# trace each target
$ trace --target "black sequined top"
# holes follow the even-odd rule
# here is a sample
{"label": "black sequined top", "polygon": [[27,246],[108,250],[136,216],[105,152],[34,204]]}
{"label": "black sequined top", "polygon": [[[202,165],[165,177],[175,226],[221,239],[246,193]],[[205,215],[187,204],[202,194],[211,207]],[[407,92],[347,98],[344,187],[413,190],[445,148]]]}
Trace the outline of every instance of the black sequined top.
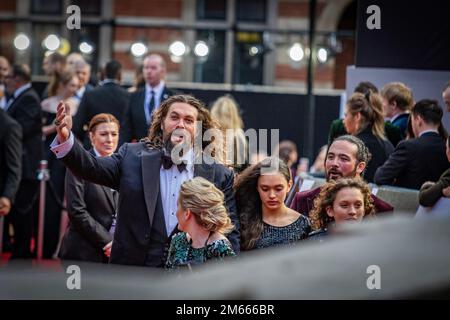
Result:
{"label": "black sequined top", "polygon": [[254,249],[258,249],[263,248],[280,245],[292,244],[300,240],[306,239],[311,230],[310,222],[308,218],[302,215],[300,215],[298,219],[292,223],[286,226],[282,227],[278,227],[274,226],[264,223],[264,227],[262,233],[260,237],[255,244]]}

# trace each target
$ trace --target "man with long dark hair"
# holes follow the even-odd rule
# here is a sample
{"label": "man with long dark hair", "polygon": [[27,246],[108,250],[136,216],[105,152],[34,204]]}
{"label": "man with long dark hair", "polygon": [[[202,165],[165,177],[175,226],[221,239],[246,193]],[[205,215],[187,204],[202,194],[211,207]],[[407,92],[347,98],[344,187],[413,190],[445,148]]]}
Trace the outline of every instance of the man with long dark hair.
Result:
{"label": "man with long dark hair", "polygon": [[[119,264],[142,265],[156,267],[161,266],[165,245],[169,236],[177,226],[176,211],[178,194],[182,183],[196,176],[200,176],[215,184],[225,195],[225,202],[235,229],[228,237],[236,253],[239,251],[239,222],[236,216],[235,202],[232,190],[233,182],[233,172],[217,162],[203,161],[199,163],[194,161],[199,154],[195,154],[195,149],[200,149],[200,156],[205,148],[205,144],[197,148],[193,143],[196,137],[204,134],[206,130],[218,128],[208,111],[200,101],[190,96],[178,95],[167,99],[154,114],[149,136],[137,143],[124,144],[117,153],[110,157],[96,158],[84,150],[78,142],[74,141],[71,131],[72,121],[68,107],[60,104],[55,122],[58,134],[52,150],[74,174],[94,183],[105,185],[120,192],[118,217],[111,255],[110,262]],[[183,149],[183,154],[174,158],[174,152],[169,152],[170,148],[176,151]],[[196,126],[201,124],[201,128]]]}

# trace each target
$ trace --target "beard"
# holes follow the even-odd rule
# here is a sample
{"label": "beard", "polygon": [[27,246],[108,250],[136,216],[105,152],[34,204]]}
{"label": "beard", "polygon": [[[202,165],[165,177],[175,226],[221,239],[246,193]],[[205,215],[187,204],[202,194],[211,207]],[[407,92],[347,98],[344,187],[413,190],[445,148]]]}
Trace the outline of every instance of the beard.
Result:
{"label": "beard", "polygon": [[[337,180],[341,178],[355,178],[357,174],[357,165],[355,165],[354,169],[348,174],[345,177],[342,173],[342,172],[332,168],[330,170],[326,170],[326,180],[327,182],[331,180]],[[331,178],[332,174],[334,177]]]}
{"label": "beard", "polygon": [[[177,159],[181,158],[185,154],[186,154],[191,147],[191,139],[189,134],[186,130],[180,129],[176,129],[165,136],[163,142],[164,153],[171,156],[173,161],[177,164]],[[181,135],[183,138],[179,143],[177,141]]]}

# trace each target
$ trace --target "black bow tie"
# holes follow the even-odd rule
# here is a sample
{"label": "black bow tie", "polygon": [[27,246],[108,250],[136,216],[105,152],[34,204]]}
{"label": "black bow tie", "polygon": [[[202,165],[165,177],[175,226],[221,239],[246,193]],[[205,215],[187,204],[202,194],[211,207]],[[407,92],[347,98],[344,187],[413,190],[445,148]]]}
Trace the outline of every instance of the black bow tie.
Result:
{"label": "black bow tie", "polygon": [[[172,160],[171,156],[165,155],[163,153],[162,158],[162,162],[163,168],[167,170],[171,168],[174,164]],[[186,164],[185,162],[181,162],[181,163],[177,165],[177,167],[180,173],[184,170],[186,170]]]}

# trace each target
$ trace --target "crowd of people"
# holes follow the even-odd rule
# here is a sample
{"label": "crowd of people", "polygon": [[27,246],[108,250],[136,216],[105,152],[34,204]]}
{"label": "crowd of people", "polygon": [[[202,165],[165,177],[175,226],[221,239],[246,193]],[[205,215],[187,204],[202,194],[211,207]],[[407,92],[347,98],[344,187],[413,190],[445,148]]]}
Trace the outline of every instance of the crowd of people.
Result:
{"label": "crowd of people", "polygon": [[[121,86],[121,64],[113,59],[101,69],[98,85],[92,86],[91,66],[78,53],[65,56],[53,52],[43,60],[43,67],[50,80],[41,98],[32,87],[30,71],[26,65],[10,65],[4,57],[0,57],[0,170],[0,215],[5,216],[4,249],[12,251],[12,258],[29,258],[34,256],[31,240],[36,237],[37,201],[39,193],[37,173],[40,160],[46,159],[51,173],[45,211],[44,257],[166,268],[191,267],[207,261],[239,256],[241,252],[278,246],[297,246],[309,241],[332,241],[332,230],[346,223],[357,223],[393,212],[394,207],[371,193],[368,182],[420,190],[420,204],[432,207],[440,197],[450,197],[450,141],[442,123],[443,111],[437,101],[426,99],[415,102],[411,90],[401,82],[387,83],[380,91],[370,82],[361,82],[346,103],[344,119],[332,121],[327,145],[322,148],[310,174],[325,177],[327,183],[314,189],[289,194],[296,182],[308,173],[304,162],[298,163],[297,147],[292,141],[282,141],[272,156],[250,155],[238,104],[231,96],[219,97],[209,109],[195,97],[178,93],[165,86],[166,63],[159,54],[147,54],[136,75],[136,83],[128,91]],[[199,149],[194,146],[197,137],[212,131],[222,132],[223,139],[203,140]],[[70,221],[60,242],[61,212],[66,207]],[[449,109],[450,83],[443,90],[443,101]]]}

